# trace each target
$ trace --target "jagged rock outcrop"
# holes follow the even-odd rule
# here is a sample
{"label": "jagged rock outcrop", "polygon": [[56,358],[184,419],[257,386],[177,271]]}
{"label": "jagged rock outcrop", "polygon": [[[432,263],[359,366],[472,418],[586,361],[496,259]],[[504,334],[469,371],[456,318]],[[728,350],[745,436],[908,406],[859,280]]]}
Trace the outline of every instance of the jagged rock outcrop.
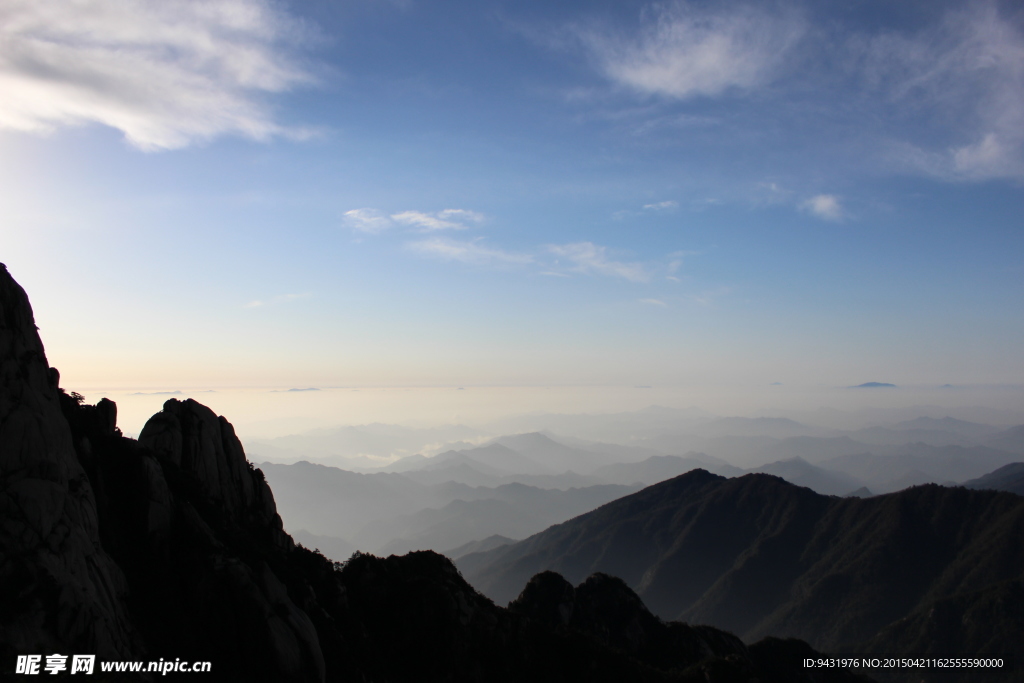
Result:
{"label": "jagged rock outcrop", "polygon": [[732,657],[735,662],[748,659],[747,649],[737,637],[715,628],[704,626],[693,627],[679,622],[663,622],[651,613],[636,594],[621,579],[597,572],[575,588],[556,572],[547,571],[533,577],[516,600],[509,604],[509,611],[527,616],[556,630],[574,630],[585,634],[599,642],[661,669],[683,670],[703,660]]}
{"label": "jagged rock outcrop", "polygon": [[[130,588],[134,622],[147,644],[147,658],[183,658],[213,661],[219,670],[232,672],[248,680],[323,681],[327,672],[319,635],[311,616],[292,599],[312,592],[291,565],[298,549],[284,531],[270,491],[260,471],[249,464],[229,422],[196,401],[171,399],[147,423],[137,443],[110,429],[111,405],[84,406],[66,395],[61,402],[91,479],[97,482],[98,511],[105,545],[124,571]],[[291,586],[279,575],[292,576]]]}
{"label": "jagged rock outcrop", "polygon": [[53,651],[57,648],[72,648],[112,659],[126,657],[135,650],[132,628],[124,607],[126,578],[102,547],[92,485],[76,455],[69,426],[62,415],[58,397],[59,374],[48,366],[26,294],[0,263],[0,587],[0,660],[12,663],[14,653]]}
{"label": "jagged rock outcrop", "polygon": [[258,474],[248,461],[231,424],[208,408],[191,399],[184,402],[172,398],[164,404],[162,412],[155,415],[146,423],[139,437],[139,443],[150,448],[156,455],[179,469],[181,473],[196,482],[202,495],[221,511],[226,522],[236,526],[251,526],[267,533],[269,542],[283,550],[290,550],[295,543],[284,531],[270,489],[262,475]]}

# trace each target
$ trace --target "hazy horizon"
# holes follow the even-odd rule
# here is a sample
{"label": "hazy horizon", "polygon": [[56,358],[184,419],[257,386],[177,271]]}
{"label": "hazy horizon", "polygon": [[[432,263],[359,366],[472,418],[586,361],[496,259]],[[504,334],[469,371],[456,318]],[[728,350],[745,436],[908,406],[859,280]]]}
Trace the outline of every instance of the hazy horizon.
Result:
{"label": "hazy horizon", "polygon": [[63,381],[66,390],[81,392],[89,403],[107,397],[118,404],[118,424],[127,435],[136,436],[144,424],[169,398],[197,400],[230,420],[241,439],[269,439],[317,430],[373,424],[426,428],[462,424],[480,429],[505,419],[538,414],[566,414],[571,415],[636,412],[654,406],[680,410],[697,409],[712,417],[788,417],[811,425],[847,429],[925,416],[937,418],[950,417],[1006,427],[1024,423],[1024,386],[980,387],[909,387],[883,388],[755,386],[727,387],[374,387],[319,388],[315,391],[292,391],[276,388],[242,388],[211,390],[165,389],[101,389],[77,388]]}

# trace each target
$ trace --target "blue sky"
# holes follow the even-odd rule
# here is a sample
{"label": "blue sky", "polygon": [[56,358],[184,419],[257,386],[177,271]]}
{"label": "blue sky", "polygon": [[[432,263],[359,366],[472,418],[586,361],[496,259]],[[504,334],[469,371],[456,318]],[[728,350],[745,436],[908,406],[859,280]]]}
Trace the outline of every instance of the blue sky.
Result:
{"label": "blue sky", "polygon": [[0,257],[30,293],[50,356],[70,387],[576,385],[845,385],[877,380],[907,385],[1024,383],[1024,10],[1010,2],[799,3],[396,1],[267,3],[250,0],[168,2],[4,0],[0,9]]}

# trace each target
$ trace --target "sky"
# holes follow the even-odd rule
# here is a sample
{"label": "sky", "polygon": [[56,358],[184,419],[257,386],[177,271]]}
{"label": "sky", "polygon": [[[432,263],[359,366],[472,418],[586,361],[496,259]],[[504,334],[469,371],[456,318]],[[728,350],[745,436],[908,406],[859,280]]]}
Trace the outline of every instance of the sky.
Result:
{"label": "sky", "polygon": [[835,388],[875,381],[920,388],[1024,385],[1024,7],[1014,2],[689,2],[481,0],[260,1],[0,0],[0,258],[30,295],[47,352],[68,389],[134,391],[389,387],[703,387],[737,394],[770,386]]}

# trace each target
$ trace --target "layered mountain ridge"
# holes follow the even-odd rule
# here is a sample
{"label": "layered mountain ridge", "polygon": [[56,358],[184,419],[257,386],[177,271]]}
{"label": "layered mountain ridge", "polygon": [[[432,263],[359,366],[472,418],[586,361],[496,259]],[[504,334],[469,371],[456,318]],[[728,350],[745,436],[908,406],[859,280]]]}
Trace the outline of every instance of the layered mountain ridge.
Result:
{"label": "layered mountain ridge", "polygon": [[[26,295],[0,264],[0,583],[0,673],[12,676],[16,655],[59,652],[96,653],[98,660],[208,660],[214,665],[206,680],[293,681],[762,681],[852,681],[865,679],[843,671],[804,671],[800,658],[816,654],[805,643],[767,640],[748,648],[731,635],[710,627],[698,629],[658,622],[624,583],[598,578],[576,590],[581,622],[556,625],[534,615],[530,594],[520,600],[521,611],[500,608],[468,586],[449,559],[428,551],[384,558],[358,554],[342,565],[295,544],[285,531],[263,473],[249,463],[230,423],[195,401],[171,399],[145,426],[138,441],[123,437],[116,426],[116,406],[106,399],[93,406],[59,388],[59,373],[48,367]],[[126,674],[118,680],[153,680],[152,676]]]}
{"label": "layered mountain ridge", "polygon": [[[767,474],[748,474],[730,480],[698,469],[626,497],[515,544],[461,557],[458,564],[473,585],[500,603],[513,599],[522,583],[542,571],[556,571],[572,583],[598,571],[620,577],[662,618],[712,624],[751,640],[770,635],[800,637],[819,649],[853,651],[892,647],[878,634],[902,632],[898,642],[912,642],[937,655],[949,654],[951,641],[962,654],[989,652],[1020,655],[1024,632],[1020,618],[974,623],[958,641],[939,629],[926,638],[927,614],[940,603],[962,617],[996,594],[1024,613],[1018,588],[1024,575],[1024,498],[1009,493],[927,485],[868,499],[827,497]],[[915,618],[920,632],[911,633]]]}

